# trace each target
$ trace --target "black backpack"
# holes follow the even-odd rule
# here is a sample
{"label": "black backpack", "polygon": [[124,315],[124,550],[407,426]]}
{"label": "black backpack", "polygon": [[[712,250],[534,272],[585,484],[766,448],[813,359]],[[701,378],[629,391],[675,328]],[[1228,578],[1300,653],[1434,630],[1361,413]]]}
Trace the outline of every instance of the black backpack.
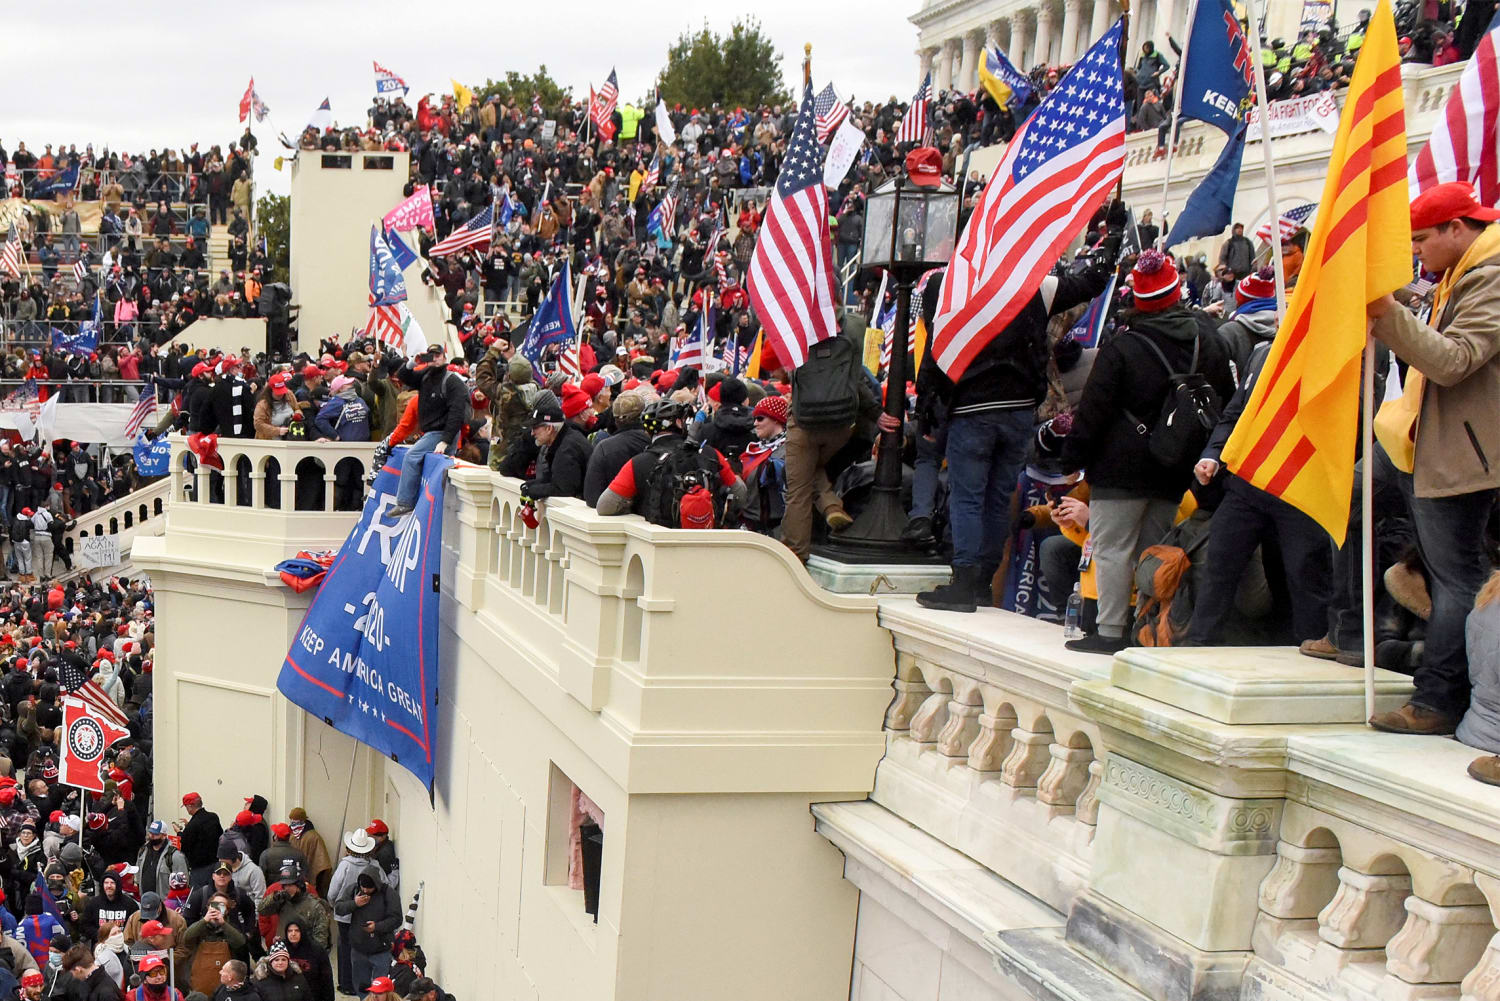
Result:
{"label": "black backpack", "polygon": [[792,413],[799,425],[808,428],[846,427],[854,423],[859,413],[859,388],[863,375],[863,362],[860,350],[850,338],[837,336],[813,344],[808,350],[807,359],[792,373]]}
{"label": "black backpack", "polygon": [[1148,438],[1148,449],[1153,458],[1163,466],[1176,467],[1197,457],[1202,451],[1222,412],[1222,400],[1204,376],[1197,371],[1202,334],[1195,334],[1192,357],[1187,373],[1176,372],[1158,346],[1140,332],[1129,331],[1156,356],[1168,374],[1168,393],[1154,425],[1150,426],[1127,410],[1124,416],[1134,424],[1137,434]]}
{"label": "black backpack", "polygon": [[721,485],[717,453],[709,447],[696,445],[684,438],[675,438],[648,447],[645,454],[651,457],[651,465],[647,474],[639,513],[650,523],[671,528],[684,527],[683,499],[702,490],[711,498],[713,527],[720,528],[732,523],[732,494]]}

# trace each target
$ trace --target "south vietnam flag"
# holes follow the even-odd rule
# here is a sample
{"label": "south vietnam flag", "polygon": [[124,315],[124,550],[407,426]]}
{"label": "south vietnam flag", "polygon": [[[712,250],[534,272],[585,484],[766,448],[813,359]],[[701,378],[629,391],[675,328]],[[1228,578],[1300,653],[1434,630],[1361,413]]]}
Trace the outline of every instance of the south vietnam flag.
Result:
{"label": "south vietnam flag", "polygon": [[1406,181],[1407,161],[1400,59],[1389,0],[1379,0],[1356,65],[1332,151],[1318,217],[1290,303],[1245,410],[1223,451],[1224,465],[1245,480],[1303,510],[1342,545],[1347,529],[1357,433],[1361,359],[1367,336],[1366,303],[1406,284],[1411,278],[1410,224]]}

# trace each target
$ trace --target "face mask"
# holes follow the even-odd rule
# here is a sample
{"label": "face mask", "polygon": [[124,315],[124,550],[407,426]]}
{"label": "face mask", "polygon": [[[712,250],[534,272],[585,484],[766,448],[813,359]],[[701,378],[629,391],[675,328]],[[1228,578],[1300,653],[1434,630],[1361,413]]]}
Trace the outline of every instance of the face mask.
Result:
{"label": "face mask", "polygon": [[62,960],[62,953],[50,952],[48,958],[48,967],[55,969],[60,969]]}

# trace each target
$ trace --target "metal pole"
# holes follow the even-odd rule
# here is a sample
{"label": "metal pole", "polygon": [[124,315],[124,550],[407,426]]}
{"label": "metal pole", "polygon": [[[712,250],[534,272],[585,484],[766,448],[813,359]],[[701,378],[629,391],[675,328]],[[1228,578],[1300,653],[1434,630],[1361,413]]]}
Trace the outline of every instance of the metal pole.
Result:
{"label": "metal pole", "polygon": [[1374,372],[1376,361],[1375,340],[1367,335],[1363,361],[1361,438],[1362,448],[1360,545],[1362,552],[1362,594],[1363,606],[1362,624],[1365,712],[1367,720],[1375,716],[1375,669],[1373,519],[1373,456]]}
{"label": "metal pole", "polygon": [[1280,217],[1275,185],[1266,84],[1263,64],[1261,62],[1261,40],[1260,27],[1255,15],[1254,0],[1246,0],[1247,20],[1252,48],[1255,86],[1261,125],[1261,144],[1271,223],[1271,242],[1274,266],[1278,324],[1286,312],[1286,292],[1280,234]]}
{"label": "metal pole", "polygon": [[1161,202],[1161,219],[1157,244],[1159,248],[1163,246],[1167,233],[1166,223],[1169,187],[1175,156],[1180,115],[1183,102],[1183,80],[1187,66],[1192,36],[1192,27],[1195,21],[1198,0],[1193,0],[1190,6],[1187,21],[1187,29],[1175,83],[1177,91],[1170,126],[1166,168],[1162,185]]}

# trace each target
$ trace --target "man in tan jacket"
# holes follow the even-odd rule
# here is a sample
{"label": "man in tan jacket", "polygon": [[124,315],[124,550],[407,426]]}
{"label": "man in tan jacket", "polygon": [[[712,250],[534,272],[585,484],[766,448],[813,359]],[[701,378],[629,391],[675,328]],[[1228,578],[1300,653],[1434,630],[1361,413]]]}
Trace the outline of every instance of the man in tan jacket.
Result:
{"label": "man in tan jacket", "polygon": [[1368,304],[1374,335],[1411,366],[1406,391],[1421,400],[1416,419],[1393,434],[1388,427],[1380,440],[1396,467],[1411,510],[1420,553],[1427,570],[1432,603],[1424,653],[1411,701],[1401,709],[1372,716],[1370,725],[1386,732],[1452,735],[1469,702],[1470,690],[1465,642],[1465,620],[1491,568],[1482,540],[1500,481],[1500,251],[1500,211],[1480,204],[1468,183],[1454,182],[1435,186],[1417,197],[1411,205],[1412,249],[1426,270],[1440,275],[1429,324],[1424,324],[1387,295]]}

